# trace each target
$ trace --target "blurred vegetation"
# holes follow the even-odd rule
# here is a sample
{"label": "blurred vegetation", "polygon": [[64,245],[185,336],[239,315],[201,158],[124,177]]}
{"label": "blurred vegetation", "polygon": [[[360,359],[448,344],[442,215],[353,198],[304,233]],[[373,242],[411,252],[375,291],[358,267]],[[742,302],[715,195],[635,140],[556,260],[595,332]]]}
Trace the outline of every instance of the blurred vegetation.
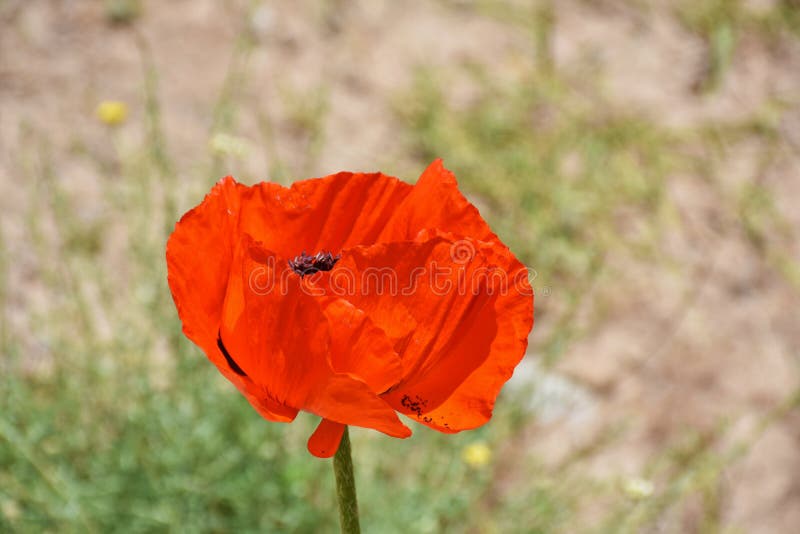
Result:
{"label": "blurred vegetation", "polygon": [[[166,283],[163,243],[178,216],[173,162],[160,123],[157,74],[144,49],[146,114],[142,146],[116,153],[116,161],[99,161],[87,150],[84,157],[107,177],[97,218],[77,217],[77,202],[66,189],[48,149],[48,133],[21,126],[29,142],[17,161],[32,200],[27,222],[40,273],[50,289],[47,313],[35,318],[37,356],[1,321],[0,532],[332,532],[337,528],[330,463],[311,458],[304,448],[315,418],[301,415],[293,425],[266,424],[183,336]],[[588,286],[604,273],[606,256],[621,251],[646,256],[664,224],[679,224],[665,195],[665,176],[677,168],[706,172],[725,156],[719,140],[754,134],[768,143],[776,127],[756,116],[751,122],[680,131],[653,124],[645,117],[604,102],[600,88],[554,68],[547,48],[553,22],[552,5],[541,1],[532,9],[488,1],[474,3],[473,9],[529,31],[535,57],[513,82],[497,84],[484,65],[467,65],[445,74],[421,70],[413,86],[400,91],[396,100],[409,160],[419,167],[442,155],[495,229],[523,259],[537,267],[536,288],[560,288],[546,313],[557,314],[550,338],[537,341],[549,363],[555,362],[575,336],[571,321]],[[539,408],[528,406],[529,390],[505,391],[489,427],[449,437],[416,426],[414,438],[399,442],[360,428],[352,432],[364,532],[520,532],[574,532],[575,511],[588,502],[601,503],[600,519],[588,532],[637,532],[653,526],[679,502],[700,498],[705,532],[718,532],[716,489],[725,464],[748,447],[753,435],[722,455],[716,448],[725,428],[709,435],[690,435],[678,443],[668,443],[645,475],[658,483],[652,498],[627,495],[619,481],[597,481],[576,468],[584,450],[555,468],[521,456],[513,468],[531,481],[523,493],[505,491],[499,458],[517,455],[514,443]],[[798,11],[787,2],[756,18],[743,13],[737,1],[681,2],[675,16],[707,40],[710,63],[700,88],[714,92],[729,65],[741,31],[797,31]],[[223,175],[228,151],[244,149],[232,138],[218,135],[232,129],[239,104],[236,88],[251,42],[244,36],[212,116],[207,176]],[[751,238],[787,277],[797,276],[797,266],[770,246],[770,235],[783,225],[765,188],[756,188],[731,201]],[[329,108],[324,86],[307,95],[286,95],[286,106],[312,160],[324,140],[321,118]],[[110,272],[100,243],[114,230],[125,240],[125,272]],[[467,104],[449,101],[447,76],[466,77],[477,92]],[[109,19],[132,24],[140,13],[139,1],[108,1]],[[472,466],[460,459],[463,447],[484,441],[494,453],[488,465]],[[0,297],[5,297],[10,257],[0,242]],[[635,216],[648,222],[633,236],[621,231],[620,220]],[[275,159],[275,176],[305,175]],[[198,183],[192,197],[199,201],[208,183]],[[265,137],[275,134],[264,120]]]}
{"label": "blurred vegetation", "polygon": [[[674,147],[669,135],[639,117],[599,111],[558,76],[543,74],[536,68],[512,86],[495,85],[479,67],[472,67],[471,72],[481,92],[466,109],[453,109],[448,103],[441,84],[429,73],[421,73],[408,101],[401,108],[409,124],[412,148],[421,160],[431,160],[438,154],[447,154],[447,164],[459,170],[460,184],[474,196],[494,229],[526,264],[536,266],[535,288],[558,287],[565,302],[574,312],[584,291],[602,271],[603,258],[620,246],[648,246],[659,224],[658,216],[650,218],[648,231],[629,242],[620,233],[616,219],[625,211],[628,216],[657,214],[663,208],[663,181]],[[544,351],[552,358],[565,348],[566,323],[572,314],[565,314],[565,328],[557,330]]]}

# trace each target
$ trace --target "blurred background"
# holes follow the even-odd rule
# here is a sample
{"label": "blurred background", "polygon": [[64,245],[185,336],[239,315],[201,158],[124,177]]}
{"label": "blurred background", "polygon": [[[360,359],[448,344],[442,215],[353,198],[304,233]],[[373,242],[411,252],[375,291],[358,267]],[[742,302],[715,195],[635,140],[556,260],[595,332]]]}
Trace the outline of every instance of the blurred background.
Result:
{"label": "blurred background", "polygon": [[673,532],[792,533],[800,526],[800,17],[796,0],[421,1],[0,0],[0,532],[337,532],[330,463],[308,455],[304,444],[317,419],[305,413],[289,426],[264,422],[183,335],[166,283],[164,244],[176,220],[227,173],[248,184],[268,179],[282,183],[344,170],[381,171],[412,182],[432,159],[441,156],[500,237],[536,272],[536,322],[527,356],[502,394],[490,425],[450,437],[420,427],[404,442],[358,428],[352,432],[364,532],[395,533]]}

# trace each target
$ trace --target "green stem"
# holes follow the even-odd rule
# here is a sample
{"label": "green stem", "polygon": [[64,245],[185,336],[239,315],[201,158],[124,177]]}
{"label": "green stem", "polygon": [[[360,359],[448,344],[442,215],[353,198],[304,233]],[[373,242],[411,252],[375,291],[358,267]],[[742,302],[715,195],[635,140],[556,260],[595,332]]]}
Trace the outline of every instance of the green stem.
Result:
{"label": "green stem", "polygon": [[346,426],[341,441],[333,460],[339,509],[341,532],[345,534],[360,534],[359,518],[355,484],[348,428]]}

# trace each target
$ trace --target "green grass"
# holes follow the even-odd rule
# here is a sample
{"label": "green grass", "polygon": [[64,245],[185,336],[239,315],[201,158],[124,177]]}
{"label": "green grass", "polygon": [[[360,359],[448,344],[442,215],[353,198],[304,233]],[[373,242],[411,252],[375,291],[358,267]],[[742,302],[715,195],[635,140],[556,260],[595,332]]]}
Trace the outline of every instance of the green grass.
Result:
{"label": "green grass", "polygon": [[[25,338],[10,328],[8,243],[0,241],[0,296],[2,302],[0,385],[0,532],[336,532],[332,467],[304,450],[316,418],[301,415],[291,426],[264,422],[182,334],[166,283],[163,246],[173,223],[231,165],[226,156],[212,152],[191,183],[179,183],[160,120],[158,74],[142,42],[144,116],[140,146],[116,152],[111,162],[93,153],[79,137],[74,149],[104,176],[102,201],[88,217],[77,217],[82,201],[71,194],[49,148],[52,134],[23,126],[27,147],[14,157],[28,200],[25,225],[35,263],[34,277],[47,295],[47,305],[32,306]],[[756,138],[775,144],[775,127],[760,120],[676,132],[605,100],[596,80],[576,80],[574,73],[557,71],[545,49],[554,20],[545,2],[524,17],[498,17],[498,3],[486,1],[475,8],[529,33],[539,52],[513,83],[495,84],[488,65],[457,66],[445,73],[421,70],[412,86],[398,90],[396,111],[406,158],[397,168],[418,168],[441,155],[497,232],[537,274],[538,317],[550,316],[556,326],[548,337],[534,341],[550,365],[582,334],[573,319],[586,305],[587,288],[608,274],[610,255],[656,262],[654,246],[666,226],[680,224],[665,192],[670,173],[690,171],[708,179],[727,155],[719,141]],[[651,499],[633,500],[620,489],[620,480],[593,477],[584,470],[586,456],[624,440],[624,429],[608,429],[604,438],[555,467],[529,455],[521,436],[538,412],[523,407],[529,390],[504,391],[490,426],[450,437],[416,426],[414,438],[402,441],[357,428],[352,435],[364,532],[640,532],[669,522],[683,502],[700,498],[703,532],[719,532],[719,482],[723,472],[757,437],[726,445],[726,424],[706,436],[687,431],[686,439],[668,443],[643,473],[657,483]],[[284,109],[308,158],[295,169],[276,153],[275,130],[267,116],[258,119],[276,179],[305,175],[325,142],[323,120],[329,104],[324,85],[306,95],[286,92]],[[713,62],[704,91],[716,90],[736,49],[736,36],[755,27],[736,2],[712,2],[699,9],[682,3],[676,17],[707,40]],[[723,199],[736,214],[753,246],[759,247],[780,274],[797,282],[798,265],[780,251],[775,232],[788,232],[765,188],[755,185]],[[229,75],[210,114],[209,140],[219,133],[235,135],[242,103],[237,88],[246,78],[251,39],[244,33],[234,50]],[[459,458],[464,445],[483,440],[495,451],[490,465],[473,469]],[[450,102],[447,85],[455,78],[473,86],[476,95],[469,103]],[[137,17],[139,2],[108,2],[109,17],[129,22]],[[124,261],[109,256],[108,242],[121,239]],[[600,520],[587,524],[582,510],[601,508]],[[761,32],[774,17],[763,15],[757,22]],[[629,222],[645,221],[631,233]],[[110,145],[121,147],[110,131]]]}

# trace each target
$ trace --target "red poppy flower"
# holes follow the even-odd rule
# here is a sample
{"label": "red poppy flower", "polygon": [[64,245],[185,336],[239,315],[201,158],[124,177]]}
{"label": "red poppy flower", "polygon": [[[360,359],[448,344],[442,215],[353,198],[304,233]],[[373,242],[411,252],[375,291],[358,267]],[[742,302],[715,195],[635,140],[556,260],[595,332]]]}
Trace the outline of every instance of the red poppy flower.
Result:
{"label": "red poppy flower", "polygon": [[496,396],[524,354],[533,320],[533,300],[526,270],[458,190],[454,175],[438,160],[431,164],[414,186],[383,174],[343,173],[298,182],[287,188],[270,182],[247,187],[228,177],[217,183],[201,204],[181,218],[167,244],[168,281],[185,332],[266,420],[290,423],[301,409],[324,418],[307,444],[311,453],[323,457],[334,455],[346,424],[372,428],[397,438],[412,434],[398,417],[398,412],[436,430],[451,433],[480,426],[490,419]]}

